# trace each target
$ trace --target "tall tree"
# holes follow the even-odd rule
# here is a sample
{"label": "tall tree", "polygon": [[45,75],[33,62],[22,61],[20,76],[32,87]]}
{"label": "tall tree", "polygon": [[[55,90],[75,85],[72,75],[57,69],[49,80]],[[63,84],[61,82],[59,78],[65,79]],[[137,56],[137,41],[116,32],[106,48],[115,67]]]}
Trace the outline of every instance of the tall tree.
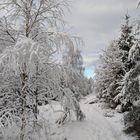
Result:
{"label": "tall tree", "polygon": [[87,87],[88,82],[87,78],[84,77],[84,72],[83,59],[81,53],[78,49],[74,49],[74,47],[70,48],[68,48],[64,54],[63,57],[63,65],[65,69],[68,76],[69,82],[68,80],[68,84],[71,90],[73,90],[77,89],[78,92],[83,95],[87,95],[88,93],[88,88],[87,90],[88,85]]}
{"label": "tall tree", "polygon": [[[29,91],[31,90],[32,80],[35,75],[36,78],[36,72],[38,72],[38,70],[36,70],[36,64],[40,69],[44,67],[44,63],[48,62],[48,58],[47,54],[49,53],[47,49],[40,45],[29,39],[20,38],[22,39],[13,47],[6,49],[1,55],[0,63],[3,70],[2,74],[8,76],[12,74],[12,77],[18,77],[19,83],[20,83],[18,92],[15,97],[19,96],[20,101],[21,101],[17,106],[19,105],[20,115],[19,113],[22,122],[21,125],[21,133],[20,138],[21,140],[25,139],[25,135],[27,123],[28,122],[27,118],[28,116],[27,109],[28,111],[27,107],[30,103],[32,106],[32,102],[29,100],[31,96]],[[5,87],[5,89],[8,89],[10,87]],[[3,83],[3,85],[4,87],[6,83]],[[11,82],[10,78],[9,80],[8,78],[9,82]],[[36,87],[33,89],[36,90]],[[8,91],[10,92],[10,88]]]}
{"label": "tall tree", "polygon": [[[130,60],[129,58],[129,54],[131,50],[135,46],[136,42],[136,37],[134,33],[133,26],[129,24],[130,20],[130,18],[127,14],[126,16],[125,14],[124,23],[121,28],[121,36],[118,40],[118,45],[122,54],[121,57],[124,67],[124,72],[122,74],[123,77],[121,82],[120,80],[121,85],[120,83],[120,93],[124,90],[125,84],[124,85],[124,80],[126,77],[126,76],[134,66],[135,64],[135,62]],[[125,103],[126,104],[122,106],[123,103],[122,102],[120,94],[119,94],[114,98],[115,102],[120,102],[121,106],[119,108],[120,111],[125,111],[127,107],[128,107],[132,104],[129,101]],[[123,106],[127,106],[126,108]]]}
{"label": "tall tree", "polygon": [[119,93],[120,93],[123,87],[123,83],[122,80],[125,75],[133,66],[133,62],[128,59],[130,49],[132,48],[135,42],[136,41],[135,36],[133,33],[133,27],[130,25],[129,20],[129,16],[127,15],[125,15],[124,22],[121,27],[121,34],[119,38],[111,45],[108,48],[103,55],[101,62],[102,63],[99,69],[96,78],[97,76],[97,90],[100,94],[102,98],[103,96],[107,102],[111,103],[110,105],[112,106],[112,102],[114,108],[121,103],[121,102],[118,97],[119,97]]}
{"label": "tall tree", "polygon": [[[52,54],[56,52],[56,47],[60,47],[62,44],[66,46],[69,41],[69,36],[63,33],[59,33],[59,27],[64,24],[63,15],[64,17],[64,9],[68,7],[68,2],[63,0],[47,0],[49,1],[43,0],[0,0],[1,10],[3,14],[1,20],[1,43],[5,43],[10,42],[6,45],[12,47],[6,47],[5,52],[4,50],[1,56],[0,55],[1,64],[5,64],[5,60],[7,63],[6,65],[2,65],[3,69],[5,69],[4,74],[8,70],[13,71],[14,75],[18,77],[21,82],[20,88],[19,93],[20,91],[21,107],[21,119],[22,121],[21,126],[21,130],[20,139],[23,140],[25,139],[25,131],[27,123],[26,116],[27,108],[27,104],[28,94],[30,93],[33,86],[33,93],[35,96],[35,106],[36,104],[35,112],[35,116],[37,119],[37,109],[38,95],[40,88],[38,85],[40,78],[40,69],[42,66],[44,70],[48,65],[48,59]],[[31,81],[35,84],[32,86],[29,84]],[[31,80],[35,78],[35,83]],[[23,41],[19,40],[23,38]],[[41,67],[40,66],[41,63]]]}
{"label": "tall tree", "polygon": [[[118,46],[120,49],[122,53],[122,54],[121,58],[123,63],[124,63],[126,72],[129,71],[132,66],[130,65],[132,65],[128,60],[129,51],[134,44],[135,42],[135,36],[133,31],[133,27],[134,26],[130,25],[129,21],[130,23],[130,19],[129,15],[126,14],[124,18],[124,22],[121,27],[121,35],[119,39],[118,40]],[[123,76],[125,74],[124,72]]]}
{"label": "tall tree", "polygon": [[115,102],[113,101],[114,97],[118,94],[118,90],[117,90],[119,86],[120,78],[121,80],[122,76],[123,75],[119,74],[123,72],[120,72],[124,70],[123,64],[121,60],[121,54],[120,50],[117,45],[117,42],[115,41],[113,41],[107,49],[106,49],[101,57],[100,63],[96,71],[96,78],[95,76],[96,82],[95,89],[97,93],[98,93],[100,98],[104,98],[107,103],[109,103],[110,107],[111,107],[115,108],[116,106]]}

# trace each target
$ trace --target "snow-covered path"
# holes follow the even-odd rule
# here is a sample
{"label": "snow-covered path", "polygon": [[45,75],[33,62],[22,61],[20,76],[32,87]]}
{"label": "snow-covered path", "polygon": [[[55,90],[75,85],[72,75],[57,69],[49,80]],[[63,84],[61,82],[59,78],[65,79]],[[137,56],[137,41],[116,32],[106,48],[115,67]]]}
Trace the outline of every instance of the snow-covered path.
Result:
{"label": "snow-covered path", "polygon": [[[77,121],[75,120],[71,122],[66,123],[65,125],[61,127],[62,126],[57,127],[56,125],[54,128],[53,124],[57,125],[53,122],[52,121],[53,131],[55,127],[55,131],[53,133],[53,140],[128,140],[132,140],[132,138],[127,136],[122,132],[123,126],[121,123],[121,121],[122,115],[120,114],[114,113],[115,117],[109,118],[111,117],[105,117],[104,112],[106,110],[102,110],[101,107],[98,106],[98,104],[90,104],[83,102],[81,104],[81,108],[85,114],[86,115],[86,119],[83,121]],[[56,120],[60,114],[58,113],[54,113],[57,115],[52,114],[52,112],[51,112],[45,117],[49,118],[48,117],[52,119],[52,120]],[[53,109],[57,108],[56,110],[59,108],[57,104],[55,104]],[[62,135],[63,135],[63,139],[62,139]]]}
{"label": "snow-covered path", "polygon": [[81,107],[86,115],[86,120],[82,122],[75,122],[71,124],[68,126],[66,126],[65,133],[68,140],[119,140],[114,138],[116,138],[114,131],[108,122],[95,108],[91,108],[91,105],[85,105]]}
{"label": "snow-covered path", "polygon": [[110,118],[106,118],[103,114],[103,113],[97,106],[88,104],[81,104],[81,107],[83,111],[86,115],[86,120],[82,122],[74,122],[70,124],[65,126],[64,132],[66,136],[67,140],[127,140],[131,139],[129,138],[123,134],[123,131],[122,133],[120,129],[121,128],[117,129],[118,127],[114,125],[108,120]]}

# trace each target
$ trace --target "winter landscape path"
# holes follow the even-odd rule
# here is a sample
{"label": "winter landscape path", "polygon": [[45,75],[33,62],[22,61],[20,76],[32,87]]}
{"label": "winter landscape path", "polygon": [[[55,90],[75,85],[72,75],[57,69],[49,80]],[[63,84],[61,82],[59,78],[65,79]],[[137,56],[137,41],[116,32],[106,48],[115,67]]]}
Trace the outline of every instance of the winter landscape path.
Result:
{"label": "winter landscape path", "polygon": [[124,133],[120,130],[121,128],[122,127],[116,126],[120,124],[116,124],[111,123],[111,120],[108,120],[111,118],[106,118],[103,113],[97,106],[88,104],[81,104],[81,107],[84,112],[86,115],[86,120],[82,122],[74,122],[68,125],[66,125],[65,130],[65,134],[67,139],[70,140],[127,140],[131,138],[129,138],[123,134]]}
{"label": "winter landscape path", "polygon": [[[122,118],[122,115],[120,114],[109,112],[111,111],[106,112],[106,110],[102,109],[101,110],[100,104],[89,104],[84,101],[81,104],[81,108],[85,114],[86,115],[86,119],[83,121],[74,121],[67,123],[62,127],[61,127],[57,128],[56,127],[56,131],[54,134],[58,135],[57,131],[59,131],[59,138],[61,134],[62,135],[64,136],[65,140],[132,140],[132,138],[131,137],[124,134],[122,130],[123,130],[123,123],[121,122]],[[105,113],[109,113],[107,114],[105,116]],[[58,140],[57,136],[56,139]],[[112,117],[107,117],[110,116]],[[61,132],[60,129],[60,128],[61,128]],[[62,140],[61,137],[60,139]],[[56,108],[56,105],[55,106]]]}

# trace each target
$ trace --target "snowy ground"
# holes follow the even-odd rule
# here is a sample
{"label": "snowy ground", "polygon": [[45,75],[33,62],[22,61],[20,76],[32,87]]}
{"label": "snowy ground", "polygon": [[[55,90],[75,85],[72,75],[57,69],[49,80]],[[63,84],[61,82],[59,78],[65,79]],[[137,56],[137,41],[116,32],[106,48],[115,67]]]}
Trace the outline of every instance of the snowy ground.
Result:
{"label": "snowy ground", "polygon": [[[57,102],[53,102],[52,105],[52,107],[48,106],[41,107],[40,111],[40,115],[45,118],[49,118],[48,120],[51,125],[50,126],[50,135],[51,139],[56,140],[134,140],[129,136],[125,135],[122,130],[123,130],[122,114],[114,113],[113,111],[105,110],[107,109],[102,109],[101,104],[97,103],[93,104],[88,104],[90,98],[91,101],[91,96],[81,102],[81,108],[85,114],[86,115],[86,119],[83,121],[79,122],[75,120],[73,116],[72,115],[73,120],[69,122],[62,126],[57,125],[55,122],[62,114],[63,113],[58,111],[60,111],[60,106]],[[45,137],[44,139],[42,138],[41,140],[45,140]]]}

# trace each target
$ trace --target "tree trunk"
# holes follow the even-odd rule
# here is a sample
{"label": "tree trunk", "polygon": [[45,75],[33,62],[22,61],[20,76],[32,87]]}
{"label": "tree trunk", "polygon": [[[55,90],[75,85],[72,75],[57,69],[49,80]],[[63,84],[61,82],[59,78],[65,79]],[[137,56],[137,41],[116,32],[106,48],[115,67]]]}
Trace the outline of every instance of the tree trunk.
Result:
{"label": "tree trunk", "polygon": [[35,94],[35,104],[34,113],[36,121],[37,121],[38,117],[38,89],[36,89]]}
{"label": "tree trunk", "polygon": [[38,64],[36,64],[36,84],[35,97],[35,101],[34,110],[35,122],[35,126],[37,124],[38,114],[38,87],[37,82],[39,73],[38,72]]}
{"label": "tree trunk", "polygon": [[26,100],[27,93],[26,90],[26,83],[27,77],[26,73],[21,73],[20,76],[22,82],[21,97],[22,102],[21,103],[21,121],[22,125],[21,123],[21,129],[20,140],[25,140],[25,136],[26,126],[26,103],[27,105]]}

